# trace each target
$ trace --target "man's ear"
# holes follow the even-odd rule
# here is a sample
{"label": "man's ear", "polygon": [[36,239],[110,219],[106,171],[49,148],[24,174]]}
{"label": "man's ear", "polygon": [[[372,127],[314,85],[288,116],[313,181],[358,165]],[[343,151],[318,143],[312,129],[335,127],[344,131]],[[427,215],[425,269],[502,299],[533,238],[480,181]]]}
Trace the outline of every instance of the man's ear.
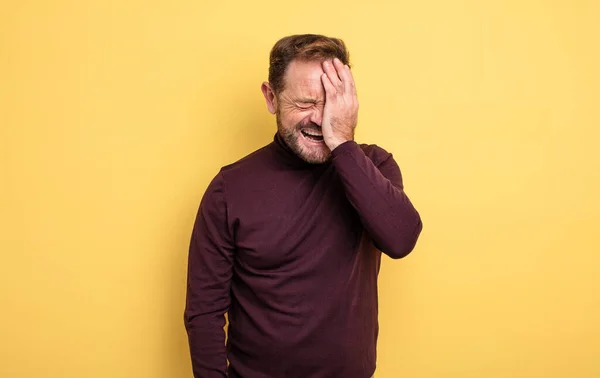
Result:
{"label": "man's ear", "polygon": [[266,101],[267,107],[269,111],[271,114],[275,114],[277,110],[277,99],[275,93],[272,88],[270,83],[266,82],[262,82],[261,89]]}

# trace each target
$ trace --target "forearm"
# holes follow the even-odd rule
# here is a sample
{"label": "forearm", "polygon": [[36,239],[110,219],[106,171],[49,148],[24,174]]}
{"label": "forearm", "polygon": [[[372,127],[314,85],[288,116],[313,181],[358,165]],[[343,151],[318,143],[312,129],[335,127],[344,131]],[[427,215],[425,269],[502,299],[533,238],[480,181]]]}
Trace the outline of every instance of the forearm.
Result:
{"label": "forearm", "polygon": [[191,311],[186,310],[185,325],[187,330],[194,377],[199,378],[226,378],[227,365],[225,343],[225,334],[223,328],[225,324],[224,316],[221,315],[217,316],[212,315],[204,316],[187,316]]}
{"label": "forearm", "polygon": [[393,258],[400,258],[405,256],[413,250],[422,228],[422,223],[419,215],[404,191],[399,170],[390,155],[391,161],[383,162],[386,167],[380,167],[388,174],[389,178],[372,162],[355,142],[349,141],[335,148],[332,153],[334,165],[343,184],[347,198],[359,214],[364,227],[380,250]]}
{"label": "forearm", "polygon": [[196,378],[226,378],[227,362],[224,327],[225,323],[224,314],[228,311],[230,303],[230,290],[235,247],[228,228],[224,184],[220,174],[211,183],[204,196],[195,222],[189,250],[186,304],[184,322],[188,335],[193,372]]}
{"label": "forearm", "polygon": [[225,319],[224,315],[230,305],[228,272],[218,269],[220,263],[207,258],[205,240],[199,240],[193,237],[189,260],[188,286],[184,316],[184,322],[188,337],[193,372],[195,378],[225,378],[227,366],[226,360],[225,337],[224,329]]}

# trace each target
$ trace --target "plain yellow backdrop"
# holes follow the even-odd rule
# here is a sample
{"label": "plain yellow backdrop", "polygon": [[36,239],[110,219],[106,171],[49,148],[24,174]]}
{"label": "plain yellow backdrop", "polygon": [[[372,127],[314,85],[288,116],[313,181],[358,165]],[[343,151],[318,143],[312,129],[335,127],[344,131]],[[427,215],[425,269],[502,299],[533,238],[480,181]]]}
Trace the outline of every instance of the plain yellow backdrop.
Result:
{"label": "plain yellow backdrop", "polygon": [[319,2],[231,1],[27,1],[3,2],[0,8],[0,304],[0,378],[190,378],[191,370],[182,319],[189,234],[202,193],[219,168],[270,142],[275,131],[274,118],[267,112],[259,87],[267,75],[269,49],[278,38],[288,34],[313,32],[344,38],[350,49],[361,104],[357,141],[378,144],[393,153],[403,172],[407,192],[424,219],[424,230],[414,254],[401,261],[384,260],[380,280],[380,331],[377,378],[506,378],[600,378],[600,153],[599,1],[533,1],[340,1]]}

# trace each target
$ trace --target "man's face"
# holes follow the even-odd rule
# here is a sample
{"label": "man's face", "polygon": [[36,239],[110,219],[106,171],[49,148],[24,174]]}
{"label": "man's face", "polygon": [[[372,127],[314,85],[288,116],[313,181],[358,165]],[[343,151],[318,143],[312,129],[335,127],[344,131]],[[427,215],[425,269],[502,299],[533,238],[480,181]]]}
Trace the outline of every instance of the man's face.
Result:
{"label": "man's face", "polygon": [[290,148],[300,157],[307,162],[315,164],[323,163],[329,159],[331,152],[324,141],[321,129],[322,116],[325,103],[325,92],[321,79],[324,72],[320,61],[302,61],[294,60],[289,65],[284,76],[284,89],[276,97],[276,118],[279,133]]}

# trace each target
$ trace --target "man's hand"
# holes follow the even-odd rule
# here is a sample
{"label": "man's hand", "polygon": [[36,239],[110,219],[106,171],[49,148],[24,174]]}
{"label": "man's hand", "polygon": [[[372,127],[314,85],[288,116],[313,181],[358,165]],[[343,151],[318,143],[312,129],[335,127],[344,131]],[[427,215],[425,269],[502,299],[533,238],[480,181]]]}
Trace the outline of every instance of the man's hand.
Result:
{"label": "man's hand", "polygon": [[321,127],[325,144],[333,151],[336,147],[345,142],[354,139],[354,130],[357,124],[358,108],[359,107],[356,92],[354,80],[350,68],[342,63],[339,59],[335,58],[333,61],[327,60],[323,62],[323,69],[325,73],[322,76],[322,82],[325,89],[325,103]]}

